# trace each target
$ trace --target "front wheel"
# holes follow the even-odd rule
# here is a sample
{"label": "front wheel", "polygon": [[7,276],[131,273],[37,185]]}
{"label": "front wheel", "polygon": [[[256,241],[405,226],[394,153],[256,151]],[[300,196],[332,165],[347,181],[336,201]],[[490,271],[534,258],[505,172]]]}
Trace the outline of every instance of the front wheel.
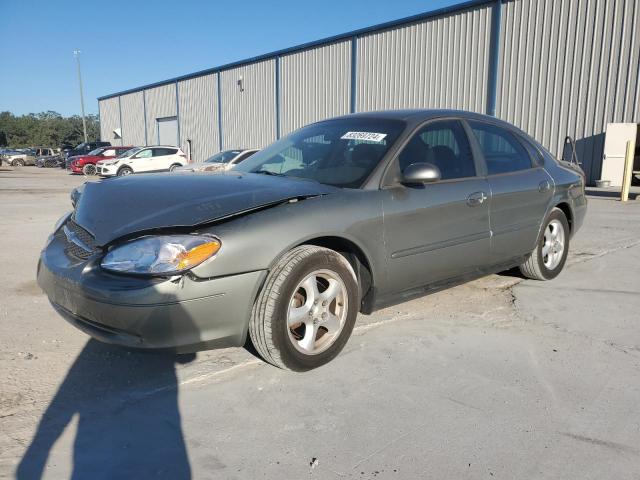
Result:
{"label": "front wheel", "polygon": [[16,159],[18,160],[13,161],[12,166],[21,167],[25,166],[25,161],[20,159]]}
{"label": "front wheel", "polygon": [[353,268],[343,256],[332,250],[316,246],[304,245],[292,250],[283,256],[270,272],[254,305],[249,327],[249,332],[253,345],[264,360],[280,368],[298,371],[305,371],[321,366],[336,357],[345,345],[352,332],[358,311],[359,299],[359,290]]}
{"label": "front wheel", "polygon": [[566,216],[562,210],[558,208],[554,208],[547,218],[536,247],[527,261],[522,264],[519,268],[522,274],[528,278],[539,280],[550,280],[554,278],[562,271],[568,254],[569,246],[570,229]]}
{"label": "front wheel", "polygon": [[86,176],[92,176],[96,174],[96,166],[93,164],[88,163],[90,164],[85,164],[82,169],[83,174]]}
{"label": "front wheel", "polygon": [[133,170],[129,167],[123,167],[117,172],[117,176],[127,176],[132,174],[133,172]]}

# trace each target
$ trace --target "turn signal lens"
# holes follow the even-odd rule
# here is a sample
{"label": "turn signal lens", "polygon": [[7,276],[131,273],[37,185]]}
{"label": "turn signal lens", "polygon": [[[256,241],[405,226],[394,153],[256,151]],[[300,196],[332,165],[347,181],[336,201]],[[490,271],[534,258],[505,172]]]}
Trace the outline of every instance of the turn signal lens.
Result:
{"label": "turn signal lens", "polygon": [[178,270],[188,269],[200,264],[217,253],[221,245],[217,240],[213,240],[207,243],[199,245],[186,252],[179,254]]}

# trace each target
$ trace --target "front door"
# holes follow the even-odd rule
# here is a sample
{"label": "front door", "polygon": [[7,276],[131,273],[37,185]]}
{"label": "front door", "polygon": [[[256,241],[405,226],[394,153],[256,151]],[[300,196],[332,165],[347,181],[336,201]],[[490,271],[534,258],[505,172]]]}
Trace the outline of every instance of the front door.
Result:
{"label": "front door", "polygon": [[442,180],[424,185],[398,185],[383,190],[384,226],[388,268],[388,292],[380,292],[382,296],[405,291],[411,292],[425,285],[450,279],[474,272],[486,264],[490,250],[489,211],[490,190],[486,179],[477,176],[477,167],[464,129],[458,120],[439,120],[428,123],[416,133],[398,156],[395,167],[401,172],[411,163],[432,163],[440,169]]}

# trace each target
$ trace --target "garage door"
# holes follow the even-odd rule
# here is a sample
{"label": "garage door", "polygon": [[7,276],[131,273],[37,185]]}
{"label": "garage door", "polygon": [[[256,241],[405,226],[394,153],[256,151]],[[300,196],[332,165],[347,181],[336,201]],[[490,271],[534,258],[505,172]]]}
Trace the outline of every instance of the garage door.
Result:
{"label": "garage door", "polygon": [[156,119],[157,125],[157,145],[163,145],[178,146],[179,142],[178,135],[178,126],[177,117],[167,117],[165,118],[160,118]]}

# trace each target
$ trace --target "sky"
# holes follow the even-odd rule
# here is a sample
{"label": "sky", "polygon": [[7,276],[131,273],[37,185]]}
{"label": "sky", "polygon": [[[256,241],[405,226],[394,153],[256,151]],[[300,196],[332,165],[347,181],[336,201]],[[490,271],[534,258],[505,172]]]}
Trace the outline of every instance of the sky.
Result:
{"label": "sky", "polygon": [[151,1],[127,0],[0,0],[0,110],[21,114],[53,110],[65,115],[80,114],[80,104],[74,50],[80,49],[86,113],[98,113],[97,97],[236,61],[303,43],[459,3],[461,0],[324,0],[315,2],[300,0],[237,0],[229,1],[161,0]]}

